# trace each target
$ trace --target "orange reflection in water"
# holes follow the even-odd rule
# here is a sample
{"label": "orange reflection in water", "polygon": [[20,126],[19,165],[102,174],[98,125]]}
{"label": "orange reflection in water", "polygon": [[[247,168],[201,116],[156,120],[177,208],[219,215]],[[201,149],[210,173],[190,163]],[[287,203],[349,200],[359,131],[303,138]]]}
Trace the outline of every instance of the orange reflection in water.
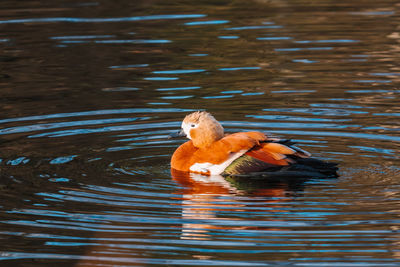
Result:
{"label": "orange reflection in water", "polygon": [[[253,213],[262,214],[268,208],[268,213],[283,212],[281,203],[291,199],[287,195],[287,185],[281,183],[261,188],[243,187],[235,185],[222,176],[204,176],[197,174],[184,173],[174,170],[170,170],[174,180],[184,187],[179,193],[182,194],[182,220],[188,223],[183,223],[181,239],[198,239],[205,240],[210,239],[209,232],[211,230],[229,229],[234,230],[244,229],[249,230],[266,229],[266,227],[253,226],[245,223],[249,219],[237,215],[241,213]],[[227,214],[233,214],[233,216],[221,216],[221,213]],[[267,218],[272,221],[276,219]],[[268,230],[274,230],[269,227]]]}

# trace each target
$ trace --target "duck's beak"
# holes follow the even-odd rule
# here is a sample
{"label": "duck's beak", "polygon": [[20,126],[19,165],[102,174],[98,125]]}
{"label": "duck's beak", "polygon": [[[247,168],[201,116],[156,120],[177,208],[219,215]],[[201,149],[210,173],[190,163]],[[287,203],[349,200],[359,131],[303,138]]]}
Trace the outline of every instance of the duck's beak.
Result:
{"label": "duck's beak", "polygon": [[186,135],[183,130],[182,128],[179,132],[173,133],[169,135],[169,138],[186,137]]}

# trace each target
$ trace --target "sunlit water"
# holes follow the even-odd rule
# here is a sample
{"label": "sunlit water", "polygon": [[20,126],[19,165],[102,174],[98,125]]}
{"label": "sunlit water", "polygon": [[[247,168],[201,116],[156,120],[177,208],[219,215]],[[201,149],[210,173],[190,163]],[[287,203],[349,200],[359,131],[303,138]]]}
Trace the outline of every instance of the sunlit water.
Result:
{"label": "sunlit water", "polygon": [[[400,208],[399,129],[400,33],[399,4],[395,1],[161,1],[116,1],[80,2],[71,0],[44,4],[39,1],[0,1],[0,176],[0,256],[1,264],[28,266],[145,266],[158,265],[181,266],[398,266],[400,262]],[[316,157],[340,163],[340,178],[270,183],[226,180],[221,177],[181,177],[170,174],[169,157],[184,140],[168,139],[168,135],[178,130],[182,117],[197,109],[207,109],[222,123],[227,132],[258,130],[294,140]]]}

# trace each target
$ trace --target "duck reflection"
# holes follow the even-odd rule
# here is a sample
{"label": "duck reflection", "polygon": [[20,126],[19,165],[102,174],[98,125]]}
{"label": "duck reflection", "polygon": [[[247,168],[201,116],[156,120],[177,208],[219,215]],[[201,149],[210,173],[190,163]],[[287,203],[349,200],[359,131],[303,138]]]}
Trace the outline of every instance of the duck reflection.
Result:
{"label": "duck reflection", "polygon": [[[272,213],[285,211],[284,205],[280,203],[289,201],[295,197],[295,192],[302,192],[304,178],[293,180],[287,179],[283,180],[277,179],[270,181],[247,178],[243,179],[236,177],[224,177],[219,175],[209,176],[205,176],[198,174],[180,172],[172,169],[171,172],[173,179],[183,187],[179,193],[182,194],[182,218],[184,222],[182,228],[181,239],[189,239],[206,240],[211,239],[210,231],[215,230],[252,230],[263,229],[274,230],[269,227],[260,227],[258,222],[260,214],[265,213],[267,217]],[[253,214],[257,214],[257,218],[252,219]],[[253,222],[247,222],[250,218]],[[272,219],[268,218],[269,221],[278,219]]]}

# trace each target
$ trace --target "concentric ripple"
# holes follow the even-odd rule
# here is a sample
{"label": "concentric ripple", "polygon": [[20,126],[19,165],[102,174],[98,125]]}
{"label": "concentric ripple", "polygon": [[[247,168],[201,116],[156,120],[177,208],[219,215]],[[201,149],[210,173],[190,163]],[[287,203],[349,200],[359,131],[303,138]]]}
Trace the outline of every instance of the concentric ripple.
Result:
{"label": "concentric ripple", "polygon": [[[399,178],[399,76],[399,21],[396,1],[254,1],[103,1],[93,2],[51,1],[0,1],[2,31],[0,35],[0,196],[0,263],[9,266],[349,266],[398,266],[400,261]],[[315,157],[339,163],[339,178],[270,181],[216,176],[184,175],[170,170],[170,158],[174,150],[186,140],[169,138],[170,134],[178,131],[185,115],[196,110],[208,110],[221,122],[227,133],[239,131],[261,131],[270,136],[291,139]]]}

